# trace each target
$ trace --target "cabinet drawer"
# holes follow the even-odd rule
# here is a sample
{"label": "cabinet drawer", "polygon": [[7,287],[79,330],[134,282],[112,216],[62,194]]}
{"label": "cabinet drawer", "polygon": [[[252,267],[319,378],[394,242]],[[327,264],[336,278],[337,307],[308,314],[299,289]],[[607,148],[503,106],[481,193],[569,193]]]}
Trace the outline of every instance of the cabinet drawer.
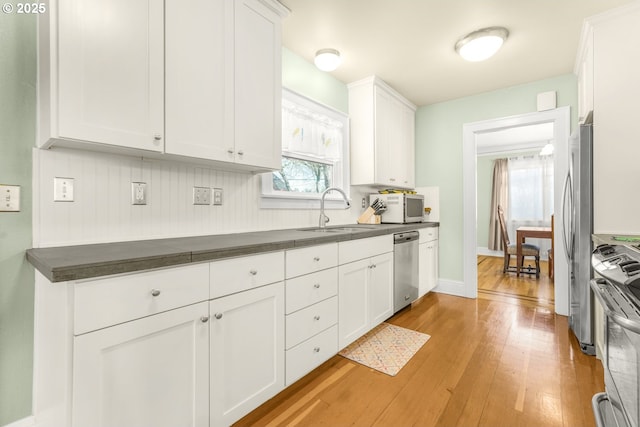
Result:
{"label": "cabinet drawer", "polygon": [[290,278],[337,266],[338,260],[338,254],[337,243],[330,243],[332,244],[321,245],[298,249],[290,250],[286,251],[286,277]]}
{"label": "cabinet drawer", "polygon": [[209,265],[204,263],[180,267],[172,268],[88,281],[77,282],[74,286],[74,333],[77,335],[116,324],[121,323],[209,299]]}
{"label": "cabinet drawer", "polygon": [[338,350],[337,326],[335,325],[306,341],[291,349],[286,352],[286,386],[288,386],[336,354]]}
{"label": "cabinet drawer", "polygon": [[338,284],[338,269],[336,267],[329,269],[286,280],[286,313],[288,314],[328,298],[337,294]]}
{"label": "cabinet drawer", "polygon": [[211,298],[215,298],[235,293],[249,289],[284,280],[284,252],[271,252],[271,253],[228,259],[212,262],[210,270],[210,290]]}
{"label": "cabinet drawer", "polygon": [[341,265],[380,254],[393,251],[393,234],[381,236],[347,241],[339,243],[339,264]]}
{"label": "cabinet drawer", "polygon": [[423,243],[431,241],[436,240],[439,238],[438,227],[430,227],[428,228],[424,228],[419,230],[420,237],[419,238],[419,243]]}
{"label": "cabinet drawer", "polygon": [[286,348],[289,349],[294,346],[333,325],[337,323],[338,315],[338,311],[337,296],[336,296],[286,316]]}

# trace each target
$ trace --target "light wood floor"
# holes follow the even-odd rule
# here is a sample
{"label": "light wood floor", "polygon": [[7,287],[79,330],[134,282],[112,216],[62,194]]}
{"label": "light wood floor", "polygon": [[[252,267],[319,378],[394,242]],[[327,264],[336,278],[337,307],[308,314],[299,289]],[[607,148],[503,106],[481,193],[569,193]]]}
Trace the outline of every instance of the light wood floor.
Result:
{"label": "light wood floor", "polygon": [[[593,394],[604,390],[602,365],[595,357],[582,354],[569,330],[566,317],[555,315],[552,309],[538,305],[530,299],[482,291],[476,300],[431,293],[390,319],[389,323],[430,334],[431,338],[394,378],[360,365],[339,356],[333,358],[237,423],[238,426],[544,426],[595,426],[590,403]],[[487,274],[481,276],[481,287],[499,286],[484,283],[498,278]]]}
{"label": "light wood floor", "polygon": [[541,261],[540,266],[541,272],[538,280],[534,275],[522,274],[518,277],[513,273],[503,274],[503,257],[477,256],[478,268],[478,297],[498,299],[507,297],[507,300],[515,297],[523,304],[531,303],[529,305],[544,307],[554,312],[554,282],[549,278],[548,269],[548,265],[546,261]]}

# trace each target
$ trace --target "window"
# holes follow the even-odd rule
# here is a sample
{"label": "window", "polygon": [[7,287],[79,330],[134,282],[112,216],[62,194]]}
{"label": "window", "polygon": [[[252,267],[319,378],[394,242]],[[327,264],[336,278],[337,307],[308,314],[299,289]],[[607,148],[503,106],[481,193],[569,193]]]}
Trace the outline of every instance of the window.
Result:
{"label": "window", "polygon": [[[317,207],[322,192],[329,187],[339,187],[349,194],[348,164],[349,160],[348,130],[348,119],[346,115],[284,88],[282,100],[282,168],[278,171],[262,175],[262,190],[261,207],[288,208],[308,208]],[[332,192],[327,195],[326,200],[343,200]]]}

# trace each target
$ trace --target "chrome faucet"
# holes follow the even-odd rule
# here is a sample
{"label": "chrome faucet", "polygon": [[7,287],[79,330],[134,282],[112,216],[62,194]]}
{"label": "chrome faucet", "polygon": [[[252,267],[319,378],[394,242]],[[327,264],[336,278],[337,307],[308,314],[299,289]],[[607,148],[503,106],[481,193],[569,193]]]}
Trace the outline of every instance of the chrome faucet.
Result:
{"label": "chrome faucet", "polygon": [[325,197],[327,193],[333,190],[338,191],[342,196],[345,201],[346,205],[346,209],[350,209],[350,203],[345,193],[342,189],[334,187],[330,187],[325,190],[324,191],[321,196],[320,207],[319,228],[324,229],[329,221],[329,217],[325,215],[324,210],[324,203]]}

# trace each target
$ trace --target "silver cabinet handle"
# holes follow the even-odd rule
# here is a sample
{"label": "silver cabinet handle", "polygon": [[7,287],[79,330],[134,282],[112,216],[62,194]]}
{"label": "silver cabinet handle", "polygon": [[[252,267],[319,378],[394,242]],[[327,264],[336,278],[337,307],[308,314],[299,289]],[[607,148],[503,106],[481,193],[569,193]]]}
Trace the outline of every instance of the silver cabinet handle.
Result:
{"label": "silver cabinet handle", "polygon": [[224,316],[223,315],[222,313],[218,313],[214,314],[214,317],[219,320],[220,319]]}
{"label": "silver cabinet handle", "polygon": [[319,319],[320,321],[320,317],[321,316],[318,315],[314,316],[314,320],[318,321]]}
{"label": "silver cabinet handle", "polygon": [[320,347],[314,347],[313,351],[317,353],[320,352]]}
{"label": "silver cabinet handle", "polygon": [[210,318],[210,316],[201,316],[200,321],[203,323],[207,323]]}
{"label": "silver cabinet handle", "polygon": [[392,182],[395,182],[397,180],[394,178],[390,178],[391,183]]}
{"label": "silver cabinet handle", "polygon": [[257,270],[253,269],[249,271],[250,274],[254,276],[257,275]]}
{"label": "silver cabinet handle", "polygon": [[317,256],[312,259],[317,262],[320,261],[320,257]]}
{"label": "silver cabinet handle", "polygon": [[162,136],[160,134],[156,134],[155,136],[154,134],[154,139],[155,141],[159,141],[162,140]]}
{"label": "silver cabinet handle", "polygon": [[377,266],[378,265],[374,264],[373,263],[372,268],[377,268]]}
{"label": "silver cabinet handle", "polygon": [[238,150],[237,154],[241,156],[244,154],[243,150]]}
{"label": "silver cabinet handle", "polygon": [[318,283],[314,284],[314,288],[317,289],[321,288],[320,287],[320,285],[321,284]]}
{"label": "silver cabinet handle", "polygon": [[151,291],[151,295],[154,297],[156,297],[160,295],[161,293],[161,291],[157,289],[152,289]]}
{"label": "silver cabinet handle", "polygon": [[234,152],[235,151],[231,148],[230,148],[226,151],[230,154],[233,154]]}

